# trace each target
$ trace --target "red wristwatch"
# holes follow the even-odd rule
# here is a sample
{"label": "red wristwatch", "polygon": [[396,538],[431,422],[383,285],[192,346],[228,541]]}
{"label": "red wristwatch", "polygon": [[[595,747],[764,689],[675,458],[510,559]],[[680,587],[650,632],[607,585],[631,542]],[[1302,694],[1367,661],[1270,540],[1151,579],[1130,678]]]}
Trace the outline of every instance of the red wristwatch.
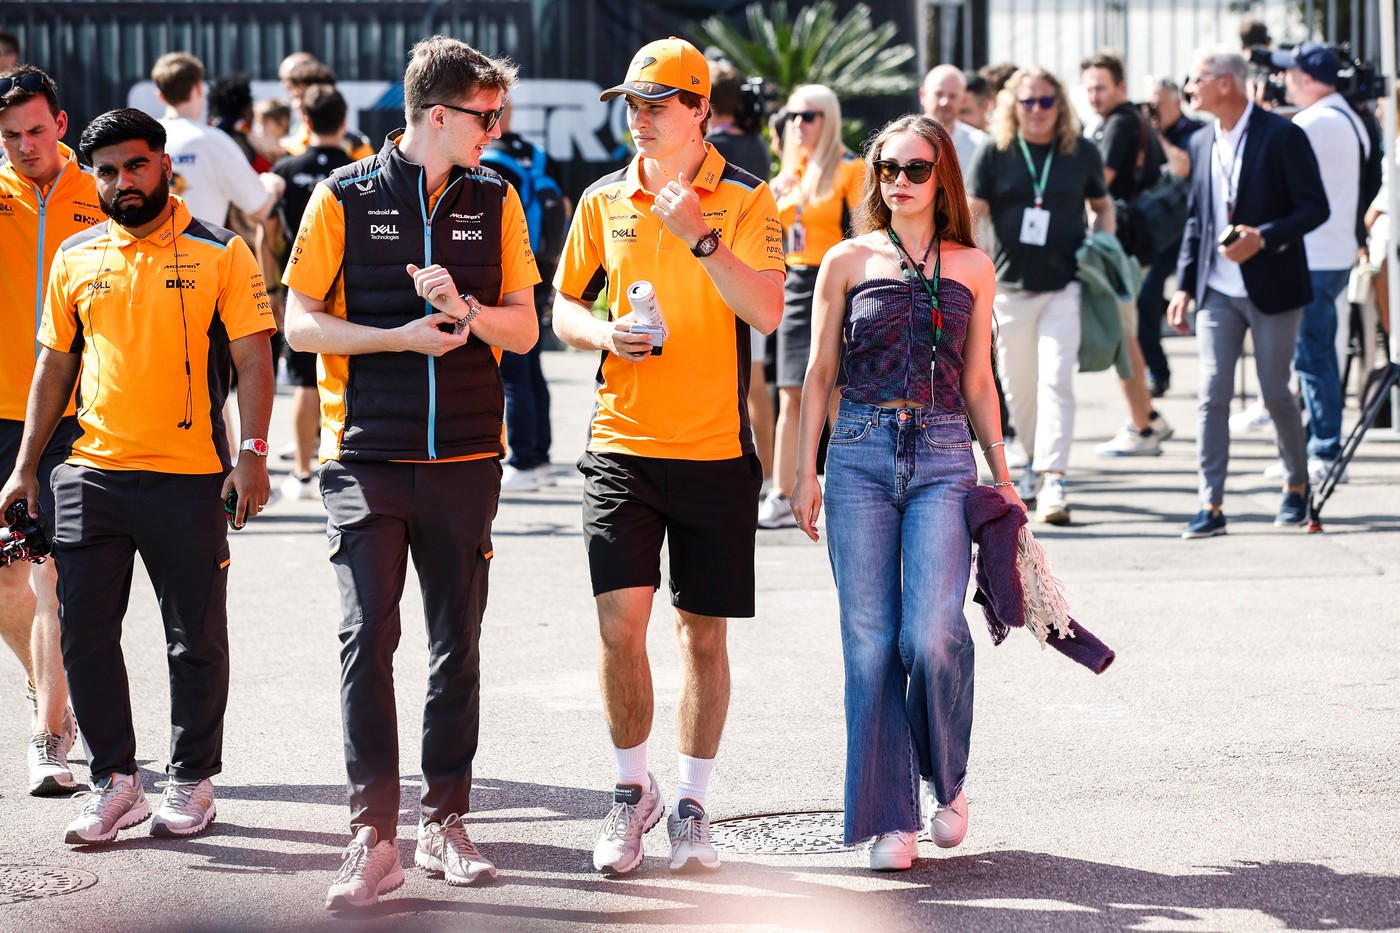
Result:
{"label": "red wristwatch", "polygon": [[260,457],[267,458],[269,451],[268,444],[264,439],[254,438],[243,441],[240,447],[240,451],[247,450]]}

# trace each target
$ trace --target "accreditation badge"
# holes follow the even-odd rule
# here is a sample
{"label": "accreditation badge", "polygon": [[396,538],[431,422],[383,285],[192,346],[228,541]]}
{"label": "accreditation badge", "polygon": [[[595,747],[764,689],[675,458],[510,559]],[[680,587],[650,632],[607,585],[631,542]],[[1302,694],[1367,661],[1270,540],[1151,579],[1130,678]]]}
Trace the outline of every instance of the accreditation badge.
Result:
{"label": "accreditation badge", "polygon": [[1029,207],[1024,210],[1020,234],[1020,242],[1026,245],[1043,246],[1047,244],[1050,212],[1042,208],[1034,207]]}

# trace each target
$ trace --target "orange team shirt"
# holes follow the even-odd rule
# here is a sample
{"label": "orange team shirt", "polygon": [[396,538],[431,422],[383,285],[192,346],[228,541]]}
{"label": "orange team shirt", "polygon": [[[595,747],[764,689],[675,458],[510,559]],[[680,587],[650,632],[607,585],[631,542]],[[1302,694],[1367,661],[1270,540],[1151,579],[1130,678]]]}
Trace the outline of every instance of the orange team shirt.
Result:
{"label": "orange team shirt", "polygon": [[[294,258],[283,273],[283,284],[305,295],[326,302],[326,311],[339,319],[348,318],[341,271],[345,242],[345,221],[343,207],[330,186],[324,183],[317,185],[305,211],[294,249]],[[507,293],[531,288],[541,280],[530,248],[527,222],[516,189],[507,183],[501,230],[502,278],[501,295],[492,304],[499,305]],[[318,355],[318,384],[324,440],[318,457],[323,461],[337,459],[345,421],[344,398],[349,376],[349,356],[323,353]],[[445,181],[428,199],[429,215],[449,182]],[[491,453],[439,459],[434,462],[480,459],[497,456]],[[412,278],[404,271],[405,288],[412,288]],[[492,348],[499,363],[501,350]]]}
{"label": "orange team shirt", "polygon": [[[42,317],[45,288],[52,262],[60,244],[73,235],[103,221],[93,176],[81,168],[71,148],[58,144],[65,165],[48,189],[41,189],[7,160],[0,168],[0,253],[3,257],[3,272],[0,276],[0,419],[23,421],[39,348],[37,337]],[[75,406],[71,399],[63,414],[74,415]]]}
{"label": "orange team shirt", "polygon": [[787,249],[786,258],[790,265],[815,267],[819,265],[826,252],[846,237],[846,228],[851,214],[858,206],[863,196],[865,165],[862,159],[848,154],[844,156],[833,177],[831,190],[827,196],[811,204],[800,204],[801,192],[795,184],[778,203],[780,219],[785,230],[790,231],[800,215],[805,235],[804,249]]}
{"label": "orange team shirt", "polygon": [[[591,303],[606,285],[611,320],[617,320],[632,312],[625,292],[636,280],[650,280],[669,331],[662,354],[634,363],[603,352],[588,450],[669,459],[714,460],[737,458],[753,448],[745,408],[749,365],[740,361],[750,344],[750,328],[724,302],[698,257],[650,211],[655,197],[643,187],[637,158],[628,166],[595,182],[584,194],[576,211],[555,278],[555,287],[565,295]],[[693,183],[706,220],[741,261],[757,271],[784,270],[781,229],[774,200],[767,184],[732,166],[707,142],[706,157]]]}
{"label": "orange team shirt", "polygon": [[[227,378],[230,341],[275,330],[274,318],[255,259],[242,239],[223,229],[192,218],[182,200],[172,195],[174,218],[140,240],[112,221],[66,240],[54,260],[48,284],[40,342],[58,352],[81,354],[79,426],[83,429],[67,462],[96,468],[182,474],[213,474],[227,470],[227,441],[222,413]],[[177,426],[189,415],[193,423],[188,430]]]}

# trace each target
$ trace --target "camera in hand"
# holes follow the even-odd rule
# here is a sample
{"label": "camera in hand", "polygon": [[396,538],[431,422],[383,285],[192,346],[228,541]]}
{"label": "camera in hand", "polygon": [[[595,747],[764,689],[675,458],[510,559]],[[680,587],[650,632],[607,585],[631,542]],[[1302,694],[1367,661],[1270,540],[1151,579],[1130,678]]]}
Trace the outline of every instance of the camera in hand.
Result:
{"label": "camera in hand", "polygon": [[6,526],[0,528],[0,567],[8,566],[17,561],[29,561],[42,564],[52,551],[51,537],[39,520],[29,517],[27,501],[21,499],[13,503],[5,514]]}

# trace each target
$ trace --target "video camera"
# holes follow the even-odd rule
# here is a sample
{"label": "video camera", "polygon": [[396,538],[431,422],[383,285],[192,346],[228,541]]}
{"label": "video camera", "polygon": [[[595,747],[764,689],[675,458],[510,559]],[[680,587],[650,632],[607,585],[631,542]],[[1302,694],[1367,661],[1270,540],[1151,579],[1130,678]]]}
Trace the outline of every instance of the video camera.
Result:
{"label": "video camera", "polygon": [[778,98],[778,87],[776,83],[759,76],[749,76],[740,83],[740,105],[735,117],[735,127],[743,133],[750,134],[761,132],[769,116],[775,109]]}
{"label": "video camera", "polygon": [[[1375,64],[1362,61],[1353,57],[1348,43],[1327,46],[1343,65],[1338,74],[1336,89],[1354,109],[1371,106],[1381,94],[1381,85],[1378,68]],[[1267,74],[1263,94],[1264,102],[1273,105],[1286,104],[1286,92],[1282,76],[1283,70],[1272,64],[1271,50],[1262,46],[1250,48],[1248,56],[1250,63],[1263,69]],[[1278,50],[1289,50],[1297,46],[1281,45]]]}
{"label": "video camera", "polygon": [[27,502],[23,499],[15,501],[5,513],[6,527],[0,527],[0,567],[5,567],[17,561],[27,560],[36,563],[42,563],[52,552],[52,540],[40,521],[29,516]]}

